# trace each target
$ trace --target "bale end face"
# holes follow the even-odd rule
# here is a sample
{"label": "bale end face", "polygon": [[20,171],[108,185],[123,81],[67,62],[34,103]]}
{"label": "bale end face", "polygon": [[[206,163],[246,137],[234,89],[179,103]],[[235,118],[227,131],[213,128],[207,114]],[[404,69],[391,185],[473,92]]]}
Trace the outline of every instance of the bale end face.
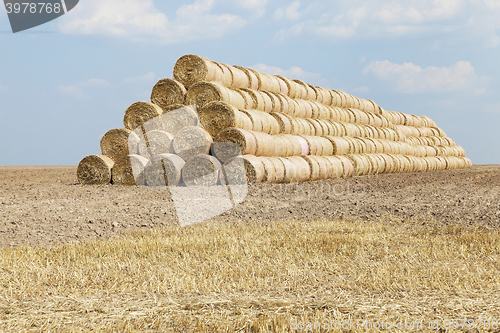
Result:
{"label": "bale end face", "polygon": [[111,171],[114,165],[114,161],[110,158],[106,156],[102,155],[89,155],[82,159],[78,166],[77,171],[77,177],[80,184],[85,185],[97,185],[110,184],[112,177],[112,173]]}

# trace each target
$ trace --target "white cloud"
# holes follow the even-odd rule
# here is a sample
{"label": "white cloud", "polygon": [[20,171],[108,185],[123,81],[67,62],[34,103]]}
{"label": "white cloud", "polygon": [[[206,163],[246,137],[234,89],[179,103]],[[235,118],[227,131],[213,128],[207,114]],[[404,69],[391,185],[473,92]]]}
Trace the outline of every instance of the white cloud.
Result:
{"label": "white cloud", "polygon": [[266,7],[268,2],[268,0],[237,0],[237,3],[242,7],[248,9],[255,10],[257,14],[258,18],[264,15],[266,11]]}
{"label": "white cloud", "polygon": [[336,37],[344,38],[348,38],[353,36],[356,32],[359,25],[367,20],[367,17],[369,13],[368,9],[364,7],[354,9],[350,10],[345,14],[341,14],[337,15],[330,20],[329,24],[323,25],[321,24],[313,28],[313,29],[317,34]]}
{"label": "white cloud", "polygon": [[5,91],[9,90],[8,89],[8,87],[4,85],[0,84],[0,92]]}
{"label": "white cloud", "polygon": [[300,1],[295,1],[285,8],[281,8],[281,7],[275,10],[274,14],[274,18],[277,20],[283,19],[281,18],[285,17],[291,20],[296,20],[300,18],[301,14],[298,10],[300,6]]}
{"label": "white cloud", "polygon": [[[71,13],[63,18],[58,26],[61,32],[69,34],[92,34],[117,36],[139,41],[146,40],[163,43],[171,43],[208,38],[217,38],[239,29],[247,23],[239,16],[223,13],[215,15],[210,13],[215,0],[198,0],[191,4],[179,7],[173,19],[169,19],[164,13],[159,12],[151,0],[89,0],[79,4]],[[263,1],[254,1],[258,3]]]}
{"label": "white cloud", "polygon": [[[409,0],[405,1],[389,0],[338,0],[333,8],[324,2],[314,0],[307,3],[306,9],[300,11],[299,23],[281,20],[290,25],[280,28],[277,37],[282,38],[295,38],[298,34],[309,34],[341,39],[354,38],[367,39],[408,36],[412,34],[455,33],[470,40],[476,40],[490,47],[496,47],[497,43],[496,32],[500,27],[500,1],[496,0]],[[274,13],[274,18],[278,20],[286,17],[286,7],[280,7]],[[297,27],[300,23],[302,28],[299,32],[296,28],[292,31],[292,26]]]}
{"label": "white cloud", "polygon": [[273,75],[278,75],[290,78],[291,79],[298,79],[302,80],[306,82],[317,81],[321,80],[321,75],[317,73],[307,72],[299,67],[292,67],[289,69],[284,69],[277,67],[270,66],[263,64],[258,64],[250,67],[261,72]]}
{"label": "white cloud", "polygon": [[125,83],[131,83],[143,81],[150,82],[155,80],[155,75],[154,71],[149,73],[142,76],[129,77],[124,80]]}
{"label": "white cloud", "polygon": [[468,61],[460,61],[450,67],[431,67],[423,68],[412,63],[394,64],[386,60],[371,62],[364,70],[365,73],[371,73],[381,80],[388,81],[394,85],[395,90],[406,93],[435,92],[445,92],[470,90],[477,94],[481,94],[485,92],[483,87],[479,87],[486,79],[475,74],[473,66]]}
{"label": "white cloud", "polygon": [[75,97],[80,99],[85,97],[84,88],[103,87],[107,87],[111,85],[108,82],[102,79],[89,79],[89,80],[81,82],[67,86],[57,86],[57,90],[61,93]]}

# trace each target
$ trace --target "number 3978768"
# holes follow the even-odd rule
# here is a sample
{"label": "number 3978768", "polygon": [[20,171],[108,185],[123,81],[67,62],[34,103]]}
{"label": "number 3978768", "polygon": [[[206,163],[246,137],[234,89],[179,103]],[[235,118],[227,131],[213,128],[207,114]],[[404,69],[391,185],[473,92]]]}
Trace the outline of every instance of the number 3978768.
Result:
{"label": "number 3978768", "polygon": [[16,13],[14,14],[24,13],[22,14],[31,13],[29,14],[45,13],[49,14],[53,13],[57,14],[61,12],[61,4],[59,3],[52,4],[52,3],[6,3],[7,14]]}

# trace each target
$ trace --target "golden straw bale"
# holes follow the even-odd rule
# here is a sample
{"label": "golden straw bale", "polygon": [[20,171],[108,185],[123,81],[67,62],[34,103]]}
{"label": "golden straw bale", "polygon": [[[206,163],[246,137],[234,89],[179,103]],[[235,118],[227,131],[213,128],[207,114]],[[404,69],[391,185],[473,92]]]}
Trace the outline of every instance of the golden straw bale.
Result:
{"label": "golden straw bale", "polygon": [[187,91],[183,84],[175,80],[166,78],[161,80],[156,83],[152,90],[151,97],[151,102],[157,105],[163,109],[171,105],[176,104],[184,104],[185,98]]}
{"label": "golden straw bale", "polygon": [[189,88],[186,97],[186,104],[191,105],[195,105],[199,108],[201,108],[207,104],[214,101],[222,101],[241,109],[245,108],[246,102],[242,95],[236,91],[226,87],[220,83],[203,81],[195,84]]}
{"label": "golden straw bale", "polygon": [[113,184],[117,185],[130,186],[142,186],[146,184],[144,173],[145,167],[149,160],[143,156],[135,155],[128,155],[130,156],[125,156],[117,160],[112,169],[112,180]]}
{"label": "golden straw bale", "polygon": [[155,119],[161,115],[163,111],[160,107],[152,103],[148,102],[136,102],[127,108],[123,119],[124,127],[132,131],[138,128],[147,122],[149,123],[151,127],[145,130],[149,130],[158,129],[158,127],[155,123]]}
{"label": "golden straw bale", "polygon": [[259,84],[258,79],[254,72],[255,71],[250,70],[250,69],[238,66],[232,66],[234,67],[241,70],[242,71],[246,74],[248,79],[248,83],[249,83],[247,87],[240,87],[243,88],[247,88],[255,90],[258,90],[259,88]]}
{"label": "golden straw bale", "polygon": [[[249,131],[237,128],[227,128],[219,133],[214,140],[218,144],[214,144],[213,154],[224,163],[230,162],[234,158],[240,155],[256,155],[257,151],[257,146],[256,137]],[[222,145],[221,142],[231,143],[231,145]]]}
{"label": "golden straw bale", "polygon": [[224,129],[232,127],[241,128],[247,130],[252,130],[253,126],[252,121],[246,113],[242,112],[235,107],[224,102],[215,101],[207,104],[203,107],[199,109],[200,122],[202,126],[212,137],[215,137]]}
{"label": "golden straw bale", "polygon": [[98,185],[109,184],[112,179],[112,169],[114,165],[114,161],[110,158],[106,156],[102,155],[90,155],[83,158],[79,164],[77,170],[77,174],[78,182],[83,185]]}
{"label": "golden straw bale", "polygon": [[154,156],[162,154],[172,153],[172,145],[173,135],[164,131],[155,130],[145,133],[147,134],[142,136],[138,146],[139,155],[148,159],[150,159]]}
{"label": "golden straw bale", "polygon": [[188,186],[212,186],[217,185],[220,175],[220,171],[222,167],[220,162],[215,157],[204,154],[200,154],[193,157],[187,160],[182,170],[182,179],[184,183]]}
{"label": "golden straw bale", "polygon": [[123,128],[119,129],[113,129],[108,131],[102,138],[100,142],[100,149],[103,155],[105,155],[115,161],[121,157],[137,153],[138,145],[140,140],[138,135],[130,130],[128,129]]}
{"label": "golden straw bale", "polygon": [[211,136],[207,131],[200,127],[194,126],[186,127],[177,133],[172,142],[172,146],[176,154],[186,161],[193,157],[197,155],[204,154],[208,154],[213,140]]}
{"label": "golden straw bale", "polygon": [[185,161],[177,155],[173,154],[160,154],[153,157],[148,163],[145,168],[144,173],[147,185],[150,186],[175,186],[179,184],[181,180],[181,172],[185,164]]}
{"label": "golden straw bale", "polygon": [[221,67],[217,63],[202,57],[195,55],[185,55],[178,59],[174,67],[173,73],[174,79],[182,83],[187,88],[191,87],[192,85],[201,81],[215,81],[224,77]]}

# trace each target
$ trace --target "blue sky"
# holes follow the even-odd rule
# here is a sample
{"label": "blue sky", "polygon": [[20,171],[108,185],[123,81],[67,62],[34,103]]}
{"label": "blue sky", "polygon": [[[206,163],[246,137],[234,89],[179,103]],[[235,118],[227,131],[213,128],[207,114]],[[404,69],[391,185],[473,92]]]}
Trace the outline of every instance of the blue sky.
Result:
{"label": "blue sky", "polygon": [[430,116],[452,138],[462,146],[475,164],[500,164],[500,140],[497,129],[500,124],[500,0],[442,0],[426,1],[352,0],[330,1],[207,0],[170,2],[147,0],[81,0],[77,7],[58,19],[23,33],[12,34],[5,9],[0,6],[0,165],[76,165],[85,155],[99,153],[99,139],[108,129],[122,127],[123,112],[133,102],[149,99],[151,88],[160,78],[171,77],[174,64],[181,55],[193,53],[221,62],[255,68],[265,72],[298,78],[312,84],[346,91],[357,96],[374,100],[385,109]]}

